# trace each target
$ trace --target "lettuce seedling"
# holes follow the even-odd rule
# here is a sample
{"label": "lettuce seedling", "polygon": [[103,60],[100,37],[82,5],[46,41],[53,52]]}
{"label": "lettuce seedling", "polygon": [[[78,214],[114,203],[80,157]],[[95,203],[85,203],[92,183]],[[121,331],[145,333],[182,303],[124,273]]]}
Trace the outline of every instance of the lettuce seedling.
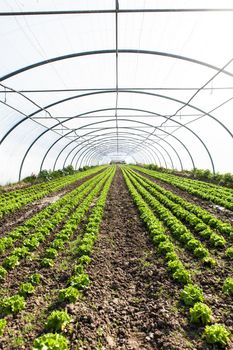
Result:
{"label": "lettuce seedling", "polygon": [[63,336],[59,334],[55,333],[56,334],[51,333],[47,333],[39,337],[34,341],[32,350],[69,350],[68,344],[69,344],[66,338]]}
{"label": "lettuce seedling", "polygon": [[78,260],[80,264],[84,265],[88,265],[91,261],[91,258],[87,255],[82,255]]}
{"label": "lettuce seedling", "polygon": [[191,282],[191,280],[189,272],[183,268],[180,268],[178,269],[174,272],[172,276],[174,280],[182,284],[186,284],[190,282]]}
{"label": "lettuce seedling", "polygon": [[224,282],[223,287],[223,291],[224,293],[229,295],[233,295],[233,278],[229,278],[231,277],[227,278],[226,279]]}
{"label": "lettuce seedling", "polygon": [[228,250],[227,248],[225,253],[228,258],[233,259],[233,246],[229,247]]}
{"label": "lettuce seedling", "polygon": [[90,282],[90,280],[88,274],[84,273],[83,274],[77,275],[72,276],[69,280],[70,285],[78,289],[83,289],[89,286]]}
{"label": "lettuce seedling", "polygon": [[202,247],[198,247],[196,248],[195,248],[194,252],[193,252],[196,257],[201,258],[207,257],[209,254],[208,250],[206,248]]}
{"label": "lettuce seedling", "polygon": [[51,246],[50,244],[51,248],[53,248],[57,250],[61,250],[63,248],[64,244],[63,240],[61,239],[56,238],[51,244]]}
{"label": "lettuce seedling", "polygon": [[54,248],[49,248],[45,250],[45,254],[44,254],[46,258],[47,258],[56,259],[54,258],[58,255],[58,251]]}
{"label": "lettuce seedling", "polygon": [[194,239],[189,240],[186,244],[187,248],[191,251],[193,251],[197,248],[200,247],[200,242],[197,240],[193,238]]}
{"label": "lettuce seedling", "polygon": [[81,295],[79,291],[74,287],[70,286],[70,287],[63,289],[60,290],[59,295],[59,301],[63,302],[64,301],[71,303],[74,303]]}
{"label": "lettuce seedling", "polygon": [[65,328],[67,324],[71,322],[71,318],[67,312],[65,311],[55,310],[48,316],[46,324],[46,329],[56,331],[61,331]]}
{"label": "lettuce seedling", "polygon": [[187,284],[181,292],[180,296],[185,305],[189,306],[193,306],[196,302],[203,302],[204,300],[203,292],[201,288],[199,286],[191,284]]}
{"label": "lettuce seedling", "polygon": [[34,273],[36,274],[31,274],[33,275],[29,276],[29,279],[28,279],[31,284],[34,285],[38,285],[40,283],[41,279],[41,275],[38,273]]}
{"label": "lettuce seedling", "polygon": [[205,257],[202,259],[203,264],[208,267],[212,267],[216,265],[217,263],[215,259],[209,256]]}
{"label": "lettuce seedling", "polygon": [[25,282],[27,283],[22,283],[19,289],[19,294],[24,297],[28,297],[26,296],[33,294],[35,292],[35,288],[34,287],[30,282]]}
{"label": "lettuce seedling", "polygon": [[52,267],[54,264],[54,260],[49,258],[43,258],[41,261],[41,267]]}
{"label": "lettuce seedling", "polygon": [[212,233],[210,237],[210,242],[212,246],[222,248],[220,247],[224,247],[226,243],[226,240],[224,239],[225,238],[215,233]]}
{"label": "lettuce seedling", "polygon": [[24,297],[21,296],[16,294],[15,296],[5,298],[0,301],[0,312],[7,315],[8,314],[16,314],[18,313],[25,308],[26,305]]}
{"label": "lettuce seedling", "polygon": [[174,252],[169,252],[165,255],[165,259],[168,261],[171,261],[178,260],[178,257],[176,253]]}
{"label": "lettuce seedling", "polygon": [[12,253],[12,254],[16,256],[20,259],[22,259],[26,257],[29,253],[29,249],[26,247],[18,247],[14,249]]}
{"label": "lettuce seedling", "polygon": [[203,337],[206,341],[206,342],[210,344],[214,344],[219,345],[224,347],[226,346],[231,335],[231,333],[227,331],[225,327],[223,325],[217,324],[213,324],[215,325],[206,326],[204,332]]}
{"label": "lettuce seedling", "polygon": [[0,319],[0,336],[3,336],[5,328],[7,323],[6,319],[2,318],[4,319]]}
{"label": "lettuce seedling", "polygon": [[15,268],[18,264],[19,266],[19,260],[18,256],[14,255],[10,255],[10,256],[5,258],[3,262],[3,267],[7,269],[8,270]]}
{"label": "lettuce seedling", "polygon": [[174,251],[174,247],[172,243],[169,241],[164,241],[160,243],[158,247],[158,251],[162,254],[165,254],[169,252],[173,252]]}
{"label": "lettuce seedling", "polygon": [[182,269],[183,268],[183,264],[177,259],[178,260],[173,260],[168,262],[167,267],[168,265],[168,270],[172,272],[173,273],[179,269]]}
{"label": "lettuce seedling", "polygon": [[0,281],[4,279],[7,274],[7,270],[1,266],[0,267]]}
{"label": "lettuce seedling", "polygon": [[210,308],[205,304],[201,302],[198,302],[194,304],[193,308],[190,309],[190,318],[192,323],[203,325],[210,323],[212,315],[212,312]]}

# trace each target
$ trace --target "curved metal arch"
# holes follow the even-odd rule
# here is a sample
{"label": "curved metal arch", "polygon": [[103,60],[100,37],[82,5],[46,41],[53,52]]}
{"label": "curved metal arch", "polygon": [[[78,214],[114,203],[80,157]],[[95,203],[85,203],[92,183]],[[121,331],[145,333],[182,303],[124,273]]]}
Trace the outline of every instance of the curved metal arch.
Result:
{"label": "curved metal arch", "polygon": [[[164,161],[165,164],[166,162],[164,158],[163,155],[154,145],[154,144],[149,143],[145,142],[146,145],[148,146],[148,145],[156,150],[160,154]],[[72,165],[73,163],[75,158],[84,146],[76,152],[72,158],[71,163]],[[135,135],[134,133],[128,132],[119,132],[119,135],[125,134],[126,135]],[[114,133],[105,133],[103,136],[114,135],[114,136],[116,135],[115,131]],[[156,152],[154,153],[158,160],[161,167],[161,162],[159,157]],[[95,141],[96,141],[96,138],[98,135],[91,138],[91,139]],[[63,168],[65,164],[65,163],[68,158],[67,156],[63,164]],[[136,137],[135,140],[141,141],[142,140]],[[71,150],[73,151],[68,154],[72,153],[77,146]],[[135,129],[133,130],[137,130],[139,129]],[[102,141],[104,139],[103,137]],[[100,136],[101,136],[103,135],[99,135]],[[140,136],[142,135],[137,135]],[[78,162],[79,158],[77,161]]]}
{"label": "curved metal arch", "polygon": [[[104,152],[98,153],[97,152],[96,150],[89,158],[86,163],[86,165],[92,165],[96,163],[96,161],[93,162],[93,161],[95,158],[97,154],[98,154],[98,162],[100,159],[100,161],[104,158],[102,157],[106,157],[108,156],[103,153]],[[140,161],[139,162],[143,163],[143,158],[141,158],[139,157],[137,161],[136,157],[134,156],[132,156],[132,157],[137,164],[138,160]]]}
{"label": "curved metal arch", "polygon": [[[75,149],[75,148],[80,146],[83,145],[74,155],[70,163],[71,164],[73,164],[73,162],[77,154],[85,147],[87,147],[87,146],[83,144],[88,143],[88,145],[90,145],[90,141],[94,142],[98,136],[103,138],[100,140],[104,140],[107,135],[116,135],[115,131],[114,133],[107,133],[100,135],[96,135],[88,139],[83,141],[74,147],[68,154],[65,159],[63,163],[63,169],[65,166],[65,164],[69,156]],[[165,164],[166,162],[161,152],[152,144],[151,143],[145,142],[146,145],[152,147],[159,152],[164,160]],[[137,135],[133,133],[129,132],[119,132],[119,135],[125,134],[126,135],[131,135],[140,136],[142,135]],[[95,130],[87,134],[81,135],[84,137],[89,134],[94,133],[99,131],[97,130]],[[101,130],[107,130],[105,129],[111,130],[116,128],[114,127],[110,127],[108,128],[104,128]],[[155,153],[158,159],[160,164],[161,164],[161,162],[157,154]],[[56,163],[55,161],[53,168],[54,171],[55,169]],[[138,141],[140,141],[142,140],[136,137],[135,139]],[[137,129],[135,128],[134,130],[142,131],[143,130]],[[43,166],[42,162],[41,165],[40,170],[42,170],[42,164]],[[127,128],[125,127],[121,128],[123,129]],[[64,149],[64,148],[60,151],[62,152]],[[44,161],[45,157],[45,155],[43,159]],[[170,156],[168,152],[169,158]]]}
{"label": "curved metal arch", "polygon": [[[5,139],[10,135],[10,133],[14,131],[20,124],[29,119],[33,116],[39,113],[44,110],[52,107],[59,104],[64,103],[71,100],[90,96],[103,94],[110,93],[115,93],[116,89],[112,90],[108,90],[92,92],[87,93],[79,95],[72,96],[67,98],[56,101],[51,104],[47,105],[43,107],[23,118],[19,121],[7,131],[0,141],[1,145]],[[197,111],[209,117],[219,124],[220,126],[224,128],[226,132],[230,134],[230,135],[233,139],[233,135],[231,132],[226,126],[225,124],[220,121],[211,114],[195,106],[181,100],[166,95],[151,93],[153,92],[139,91],[126,90],[118,91],[118,93],[127,93],[138,94],[147,95],[155,97],[164,98],[180,104],[185,105],[196,110]],[[175,122],[174,119],[173,122]]]}
{"label": "curved metal arch", "polygon": [[[153,55],[177,59],[182,60],[203,66],[217,71],[221,71],[221,68],[218,67],[205,62],[188,57],[170,53],[158,51],[145,50],[137,49],[110,49],[108,50],[99,50],[83,52],[69,54],[55,57],[22,67],[1,77],[0,76],[0,81],[3,81],[12,77],[19,74],[37,67],[49,64],[55,62],[68,59],[79,57],[104,54],[115,54],[116,52],[120,53],[133,54],[142,54]],[[222,70],[222,73],[233,77],[233,75],[230,71]]]}
{"label": "curved metal arch", "polygon": [[[32,147],[36,142],[39,139],[46,133],[51,130],[56,126],[57,126],[63,123],[61,122],[60,122],[45,130],[39,135],[38,135],[30,145],[25,153],[20,166],[19,175],[19,181],[21,178],[21,174],[23,165],[26,157]],[[185,128],[195,135],[203,145],[207,152],[211,161],[212,167],[214,173],[214,164],[211,156],[209,151],[207,147],[200,137],[192,130],[186,126],[185,127]],[[107,108],[109,109],[102,109],[90,111],[77,116],[71,117],[65,120],[65,122],[68,122],[69,120],[73,119],[82,115],[86,115],[91,113],[104,111],[109,110],[116,110],[116,108]],[[128,110],[148,113],[166,118],[167,117],[165,117],[154,112],[149,111],[145,110],[130,108],[117,108],[119,110]],[[174,138],[183,145],[188,153],[192,162],[194,169],[195,167],[192,156],[187,148],[178,138],[164,130],[162,131]],[[105,122],[112,121],[112,119],[108,119],[108,120],[87,124],[81,127],[76,129],[77,130],[82,129],[88,126],[92,126],[98,124],[104,123]],[[130,122],[135,122],[137,123],[146,125],[154,128],[154,126],[150,124],[142,122],[136,121],[138,122],[130,120],[132,121]],[[174,121],[179,125],[183,126],[183,124],[182,124],[177,121]],[[130,121],[127,119],[121,119],[121,121]],[[67,136],[69,133],[65,135]],[[160,130],[159,128],[156,129]]]}
{"label": "curved metal arch", "polygon": [[[84,113],[68,118],[65,122],[75,118],[79,118],[81,116],[89,114],[96,112],[112,110],[116,110],[114,108],[111,108],[107,109],[95,110],[88,112]],[[70,134],[68,132],[67,134],[63,135],[54,142],[48,149],[42,161],[40,169],[41,168],[42,168],[44,161],[46,157],[49,152],[57,142],[58,142],[63,138]],[[183,168],[183,166],[180,158],[178,154],[168,141],[164,140],[163,141],[168,144],[169,144],[170,147],[172,147],[176,154],[180,162],[181,168],[182,170]],[[118,108],[120,110],[141,111],[143,110],[139,110],[130,108]],[[195,166],[192,157],[190,153],[186,147],[186,150],[188,153],[194,168],[195,168]],[[171,136],[174,137],[180,142],[181,141],[174,136],[175,135],[170,135],[171,134],[166,131],[163,131],[166,133]],[[64,147],[64,149],[70,144],[75,141],[78,139],[74,140],[73,140]],[[150,112],[144,111],[148,113],[154,113],[152,114],[157,115],[161,116],[159,114],[152,112]],[[54,166],[55,168],[58,157],[55,162],[55,164]],[[180,125],[182,125],[181,123],[174,121]],[[183,126],[189,130],[192,130],[185,126]],[[47,131],[52,130],[53,126]],[[168,118],[164,116],[163,116],[161,117]],[[59,158],[60,154],[60,152],[58,156]],[[59,124],[60,125],[62,122],[59,123]],[[159,127],[158,130],[160,130]],[[184,146],[183,143],[182,146]],[[41,136],[43,135],[42,133]],[[172,159],[171,162],[172,164]]]}
{"label": "curved metal arch", "polygon": [[[107,143],[107,142],[100,147],[96,146],[95,146],[91,149],[83,151],[85,152],[85,154],[83,158],[80,163],[80,166],[82,166],[82,162],[84,161],[85,157],[87,157],[87,159],[85,163],[88,163],[89,159],[90,158],[95,155],[95,156],[101,154],[108,152],[111,152],[115,150],[116,146],[116,144],[111,142],[109,143]],[[150,164],[150,159],[146,153],[144,153],[144,158],[147,158],[147,162],[149,161]],[[75,170],[76,168],[78,166],[75,166]],[[103,152],[100,151],[104,150],[103,151]]]}
{"label": "curved metal arch", "polygon": [[[78,162],[83,155],[83,153],[87,151],[92,149],[92,147],[101,146],[107,142],[115,142],[115,146],[116,145],[117,139],[113,139],[112,136],[107,136],[108,135],[115,134],[113,133],[109,133],[111,134],[106,134],[106,136],[102,138],[98,140],[95,139],[92,143],[87,146],[86,145],[81,148],[74,156],[70,164],[73,164],[73,162],[77,154],[81,152],[76,162],[75,169],[77,166]],[[120,134],[119,140],[124,141],[126,141],[122,144],[129,144],[129,143],[135,147],[138,143],[139,139],[137,138],[133,138],[128,136],[127,132],[125,136]],[[152,163],[157,163],[154,157],[154,153],[155,154],[159,160],[159,164],[161,165],[160,159],[153,149],[151,144],[146,143],[147,147],[148,148],[143,148],[146,154],[147,150],[151,157],[152,161]],[[164,163],[167,169],[167,164],[165,159],[164,158],[162,154],[161,156],[163,157]],[[142,144],[140,148],[145,147]],[[158,151],[156,148],[154,150]],[[83,152],[80,151],[84,150],[83,151]]]}
{"label": "curved metal arch", "polygon": [[[101,153],[100,150],[93,149],[88,153],[86,153],[80,163],[81,168],[82,166],[82,164],[88,164],[94,158],[95,160],[96,156],[98,160],[100,154],[106,156],[107,158],[108,154],[112,152],[114,148],[114,146],[109,145],[111,146],[106,145],[107,148],[103,149]],[[149,164],[151,163],[150,159],[147,154],[143,153],[139,153],[137,154],[139,158],[140,159],[141,159],[143,163]],[[109,153],[107,153],[108,151]]]}
{"label": "curved metal arch", "polygon": [[[86,150],[93,146],[94,145],[95,146],[106,141],[107,140],[113,140],[111,141],[117,140],[112,137],[116,133],[106,133],[103,138],[99,139],[100,140],[94,139],[91,144],[88,144],[88,146],[85,145],[80,148],[75,154],[72,159],[70,164],[73,164],[75,158],[83,149]],[[152,159],[153,162],[156,163],[158,163],[157,162],[154,157],[155,156],[156,156],[159,162],[160,165],[161,163],[160,159],[155,150],[158,151],[156,148],[157,147],[152,147],[152,145],[146,142],[147,148],[146,150],[150,151]],[[129,137],[130,133],[119,133],[120,138],[118,139],[121,140],[127,141],[129,140],[130,142],[137,141],[135,142],[141,141],[141,139],[132,137]],[[77,164],[83,153],[83,151],[79,156],[76,163]],[[65,161],[64,160],[63,167],[65,163]]]}
{"label": "curved metal arch", "polygon": [[[172,166],[173,169],[174,167],[174,165],[171,157],[167,150],[163,146],[158,143],[151,141],[153,142],[153,146],[158,152],[158,150],[154,145],[154,143],[155,143],[163,149],[167,155],[171,162]],[[181,165],[181,169],[183,169],[183,165],[178,153],[176,151],[170,143],[168,143],[174,151],[177,156],[179,160]],[[64,150],[67,146],[66,144],[59,153],[55,161],[53,170],[54,168],[55,170],[56,163],[60,155]],[[70,154],[74,151],[74,149],[78,147],[80,144],[76,145],[75,146],[68,154],[63,165],[63,167]],[[146,133],[148,136],[150,133],[143,130],[137,129],[138,128],[133,128],[133,130]],[[131,130],[131,128],[125,127],[118,127],[121,129],[127,129]],[[162,154],[160,153],[164,161],[165,164],[166,162]],[[72,165],[72,163],[74,158],[78,152],[77,152],[73,158],[71,162]],[[157,138],[161,139],[163,138],[159,137]],[[75,140],[77,139],[73,140],[71,141],[77,141]],[[70,145],[72,142],[69,143],[69,144]],[[130,132],[127,133],[131,134]],[[96,136],[92,137],[95,138]],[[80,143],[83,144],[84,142]],[[95,130],[93,133],[94,134]]]}

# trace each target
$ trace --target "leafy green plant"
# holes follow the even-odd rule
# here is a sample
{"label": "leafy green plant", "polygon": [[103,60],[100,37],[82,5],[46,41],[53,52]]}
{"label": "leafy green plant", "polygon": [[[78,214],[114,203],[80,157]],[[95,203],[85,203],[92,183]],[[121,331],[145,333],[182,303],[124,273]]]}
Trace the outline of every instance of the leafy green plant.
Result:
{"label": "leafy green plant", "polygon": [[16,295],[2,299],[0,302],[0,312],[7,315],[8,314],[16,314],[18,313],[25,308],[26,305],[24,297],[21,296],[16,294]]}
{"label": "leafy green plant", "polygon": [[12,253],[20,259],[25,258],[29,253],[29,251],[27,247],[18,247],[14,249]]}
{"label": "leafy green plant", "polygon": [[185,305],[189,306],[193,306],[196,302],[203,302],[204,298],[202,289],[199,286],[191,284],[187,284],[181,292],[180,296]]}
{"label": "leafy green plant", "polygon": [[28,279],[31,284],[34,285],[38,285],[40,283],[41,279],[41,275],[39,273],[36,273],[32,274],[30,277],[29,275],[29,279]]}
{"label": "leafy green plant", "polygon": [[52,267],[54,264],[54,260],[50,258],[43,258],[41,261],[41,267]]}
{"label": "leafy green plant", "polygon": [[19,266],[19,260],[18,256],[14,255],[12,255],[10,256],[5,258],[3,262],[3,267],[7,269],[8,270],[15,268],[18,264]]}
{"label": "leafy green plant", "polygon": [[158,249],[158,250],[161,254],[165,254],[169,252],[173,252],[174,251],[174,247],[172,243],[169,241],[163,241],[159,244]]}
{"label": "leafy green plant", "polygon": [[50,330],[57,331],[62,331],[71,320],[71,318],[67,312],[65,311],[55,310],[48,316],[46,324],[46,328]]}
{"label": "leafy green plant", "polygon": [[214,344],[222,346],[226,346],[230,338],[231,334],[226,330],[225,326],[218,324],[213,324],[215,325],[206,326],[204,332],[203,336],[207,343],[212,344]]}
{"label": "leafy green plant", "polygon": [[84,273],[83,274],[77,275],[72,276],[69,281],[70,285],[78,289],[83,289],[89,286],[90,282],[90,280],[88,274]]}
{"label": "leafy green plant", "polygon": [[19,289],[19,294],[23,296],[23,297],[27,297],[29,295],[34,293],[35,292],[35,288],[34,287],[30,282],[25,282],[27,283],[22,283]]}
{"label": "leafy green plant", "polygon": [[199,232],[200,236],[206,239],[209,239],[213,232],[212,231],[210,228],[206,228],[206,229]]}
{"label": "leafy green plant", "polygon": [[207,249],[202,247],[199,247],[194,250],[194,255],[199,258],[203,258],[208,256],[209,254],[209,253]]}
{"label": "leafy green plant", "polygon": [[212,312],[210,308],[205,304],[201,302],[198,302],[194,304],[193,308],[190,309],[190,319],[192,323],[203,325],[210,323],[212,315]]}
{"label": "leafy green plant", "polygon": [[179,269],[182,269],[183,268],[183,264],[177,259],[178,260],[173,260],[168,262],[167,267],[168,265],[168,270],[172,272],[172,273]]}
{"label": "leafy green plant", "polygon": [[224,239],[225,238],[215,233],[212,233],[210,237],[210,242],[212,246],[222,248],[220,247],[224,247],[226,243],[226,240]]}
{"label": "leafy green plant", "polygon": [[0,318],[0,336],[3,336],[5,328],[7,323],[6,319],[2,318],[1,320]]}
{"label": "leafy green plant", "polygon": [[229,278],[231,277],[227,278],[226,279],[224,282],[223,287],[223,291],[224,293],[229,295],[233,295],[233,278]]}
{"label": "leafy green plant", "polygon": [[87,255],[82,255],[78,260],[80,264],[84,265],[88,265],[91,261],[91,258]]}
{"label": "leafy green plant", "polygon": [[233,246],[229,247],[228,249],[226,249],[225,253],[228,258],[233,259]]}
{"label": "leafy green plant", "polygon": [[75,265],[74,268],[74,273],[75,275],[79,274],[83,274],[84,273],[84,269],[83,265],[79,264],[77,265]]}
{"label": "leafy green plant", "polygon": [[176,253],[174,252],[169,252],[165,255],[165,259],[168,261],[171,261],[178,260],[178,257]]}
{"label": "leafy green plant", "polygon": [[173,274],[172,276],[174,280],[182,284],[186,284],[190,282],[191,280],[191,278],[189,272],[183,268],[178,268]]}
{"label": "leafy green plant", "polygon": [[51,244],[51,248],[53,248],[57,250],[61,250],[63,248],[64,244],[63,240],[61,239],[56,238]]}
{"label": "leafy green plant", "polygon": [[212,267],[216,265],[217,263],[215,259],[209,256],[205,257],[202,259],[203,264],[208,267]]}
{"label": "leafy green plant", "polygon": [[66,338],[63,336],[59,334],[55,333],[56,334],[51,333],[47,333],[39,337],[34,341],[32,350],[69,350],[68,344],[69,344]]}
{"label": "leafy green plant", "polygon": [[45,250],[45,257],[48,258],[54,259],[58,254],[58,251],[54,248],[49,248]]}
{"label": "leafy green plant", "polygon": [[31,238],[26,238],[23,243],[24,243],[25,246],[31,251],[35,250],[40,244],[40,240],[38,238],[34,237],[29,237]]}
{"label": "leafy green plant", "polygon": [[70,303],[74,303],[80,296],[81,295],[79,291],[74,287],[71,286],[64,289],[61,289],[59,293],[59,301],[65,301]]}
{"label": "leafy green plant", "polygon": [[7,270],[1,266],[0,267],[0,281],[4,279],[7,274]]}
{"label": "leafy green plant", "polygon": [[200,247],[200,243],[199,241],[195,239],[192,239],[188,241],[186,245],[189,250],[192,251],[197,248]]}

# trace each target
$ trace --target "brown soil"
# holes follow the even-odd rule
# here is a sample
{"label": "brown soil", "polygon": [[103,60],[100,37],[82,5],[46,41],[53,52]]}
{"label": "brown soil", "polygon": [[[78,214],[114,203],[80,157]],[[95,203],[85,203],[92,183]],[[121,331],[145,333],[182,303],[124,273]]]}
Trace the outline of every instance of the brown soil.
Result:
{"label": "brown soil", "polygon": [[123,181],[121,173],[118,171],[111,187],[106,206],[105,215],[102,222],[100,234],[93,253],[93,262],[90,266],[88,272],[92,280],[91,288],[86,292],[84,300],[73,305],[69,309],[75,319],[74,333],[70,337],[71,349],[75,350],[79,343],[79,349],[88,350],[95,350],[102,345],[104,349],[140,350],[163,349],[194,349],[193,345],[185,335],[183,328],[184,318],[179,316],[176,306],[178,290],[178,286],[171,282],[162,262],[155,252],[148,238],[148,234],[139,219],[137,211]]}
{"label": "brown soil", "polygon": [[88,176],[68,185],[64,187],[58,191],[50,193],[48,196],[44,197],[37,201],[28,204],[19,209],[14,212],[7,215],[0,220],[0,235],[5,233],[13,229],[46,207],[50,204],[56,201],[63,196],[69,192],[73,190],[89,179],[100,173],[102,170],[97,173]]}
{"label": "brown soil", "polygon": [[208,201],[200,199],[200,198],[188,193],[188,192],[182,190],[171,184],[161,181],[163,180],[156,179],[151,176],[141,172],[134,169],[137,172],[142,175],[146,177],[160,186],[168,190],[181,197],[189,202],[199,206],[206,210],[220,219],[233,225],[233,212],[225,208]]}

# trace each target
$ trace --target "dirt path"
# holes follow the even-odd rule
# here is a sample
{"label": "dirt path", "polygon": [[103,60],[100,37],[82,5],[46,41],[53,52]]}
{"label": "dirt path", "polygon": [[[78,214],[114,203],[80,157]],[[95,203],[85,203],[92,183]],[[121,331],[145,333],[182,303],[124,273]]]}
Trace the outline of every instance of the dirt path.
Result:
{"label": "dirt path", "polygon": [[184,318],[180,316],[176,306],[178,295],[178,288],[169,278],[160,259],[155,253],[153,248],[149,241],[147,232],[142,225],[136,209],[124,183],[120,170],[118,170],[112,184],[109,195],[99,237],[93,253],[93,260],[88,271],[92,280],[92,285],[86,293],[85,298],[69,308],[69,312],[73,314],[77,325],[70,337],[71,349],[90,350],[102,349],[137,350],[166,349],[196,349],[186,338],[184,330]]}

